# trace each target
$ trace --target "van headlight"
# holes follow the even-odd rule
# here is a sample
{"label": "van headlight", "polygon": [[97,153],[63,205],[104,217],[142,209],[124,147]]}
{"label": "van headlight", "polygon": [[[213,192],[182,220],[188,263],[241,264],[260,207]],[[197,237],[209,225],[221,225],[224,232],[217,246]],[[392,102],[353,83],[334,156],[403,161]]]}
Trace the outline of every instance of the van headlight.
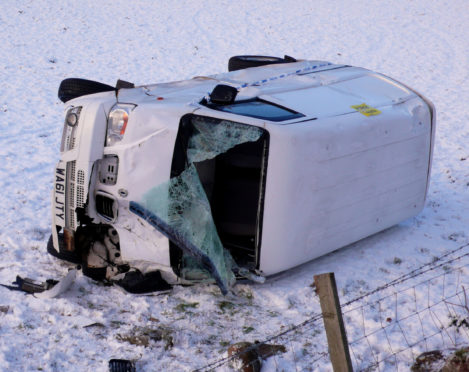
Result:
{"label": "van headlight", "polygon": [[112,146],[121,141],[125,133],[129,119],[130,113],[136,106],[132,104],[126,104],[116,103],[111,109],[107,122],[106,146]]}
{"label": "van headlight", "polygon": [[73,107],[72,105],[67,111],[65,115],[64,128],[62,134],[62,138],[60,151],[62,152],[71,150],[75,148],[76,142],[78,124],[80,115],[82,108],[82,106]]}

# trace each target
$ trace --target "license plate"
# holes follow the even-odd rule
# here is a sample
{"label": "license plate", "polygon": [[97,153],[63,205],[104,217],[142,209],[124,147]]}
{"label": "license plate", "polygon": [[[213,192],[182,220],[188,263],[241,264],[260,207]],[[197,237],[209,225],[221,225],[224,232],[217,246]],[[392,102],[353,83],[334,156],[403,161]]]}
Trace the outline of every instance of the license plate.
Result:
{"label": "license plate", "polygon": [[53,212],[55,216],[55,221],[56,225],[63,226],[65,225],[65,194],[66,168],[64,163],[60,163],[56,168],[55,172],[54,193],[53,208],[54,208]]}

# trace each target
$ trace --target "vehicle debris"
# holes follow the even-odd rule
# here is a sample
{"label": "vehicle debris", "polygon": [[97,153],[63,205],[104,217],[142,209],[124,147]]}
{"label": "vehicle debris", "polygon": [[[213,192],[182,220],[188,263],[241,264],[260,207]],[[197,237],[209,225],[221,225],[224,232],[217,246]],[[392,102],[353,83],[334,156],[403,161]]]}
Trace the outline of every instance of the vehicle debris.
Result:
{"label": "vehicle debris", "polygon": [[67,291],[74,281],[76,276],[77,269],[73,269],[68,272],[66,276],[60,280],[48,279],[44,282],[38,282],[29,278],[22,278],[19,274],[11,285],[0,284],[2,286],[11,290],[21,291],[33,295],[38,298],[54,298]]}
{"label": "vehicle debris", "polygon": [[39,283],[31,279],[27,278],[23,278],[18,275],[15,281],[10,285],[0,284],[2,286],[11,290],[23,291],[29,294],[38,293],[42,292],[51,288],[58,283],[58,281],[51,279],[46,280],[46,282]]}
{"label": "vehicle debris", "polygon": [[122,359],[111,359],[108,364],[109,370],[109,372],[136,372],[136,369],[135,364],[133,361]]}
{"label": "vehicle debris", "polygon": [[38,298],[54,298],[59,296],[67,291],[71,287],[75,280],[77,275],[78,269],[72,269],[68,271],[66,276],[59,281],[51,288],[46,290],[39,293],[35,293],[34,296]]}
{"label": "vehicle debris", "polygon": [[155,271],[149,272],[144,274],[139,271],[130,271],[125,274],[124,279],[113,280],[112,282],[126,290],[127,292],[137,294],[142,294],[154,292],[165,293],[169,292],[173,287],[165,281],[162,277],[160,271]]}

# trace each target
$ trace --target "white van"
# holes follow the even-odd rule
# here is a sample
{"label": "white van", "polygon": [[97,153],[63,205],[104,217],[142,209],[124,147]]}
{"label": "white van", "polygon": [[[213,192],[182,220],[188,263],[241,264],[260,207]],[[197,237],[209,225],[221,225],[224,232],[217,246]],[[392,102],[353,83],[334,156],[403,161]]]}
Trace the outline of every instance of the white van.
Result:
{"label": "white van", "polygon": [[65,117],[60,160],[56,167],[52,206],[52,235],[48,245],[48,252],[60,258],[83,264],[84,272],[95,278],[111,278],[133,269],[144,273],[156,269],[175,282],[214,279],[225,294],[236,277],[258,278],[284,271],[387,228],[419,213],[423,208],[429,182],[435,127],[435,109],[432,103],[415,91],[384,75],[361,68],[324,62],[257,56],[235,56],[229,62],[230,72],[178,82],[138,86],[121,81],[114,87],[82,79],[65,79],[59,89],[59,96],[65,103]]}

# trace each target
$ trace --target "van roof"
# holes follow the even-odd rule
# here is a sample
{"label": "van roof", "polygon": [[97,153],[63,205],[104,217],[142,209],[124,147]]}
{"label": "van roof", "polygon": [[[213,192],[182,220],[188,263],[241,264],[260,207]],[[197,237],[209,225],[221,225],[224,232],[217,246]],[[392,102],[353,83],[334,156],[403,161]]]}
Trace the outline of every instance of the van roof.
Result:
{"label": "van roof", "polygon": [[119,94],[119,101],[137,103],[143,101],[152,101],[159,97],[172,104],[199,104],[204,98],[208,99],[210,92],[219,84],[234,86],[238,91],[235,102],[248,100],[257,98],[301,114],[306,119],[328,117],[357,112],[352,106],[357,106],[363,104],[376,108],[403,102],[416,95],[413,92],[389,78],[366,69],[320,61],[299,61],[301,62],[269,65],[228,72],[205,77],[195,77],[189,80],[140,86],[133,89],[120,89]]}

